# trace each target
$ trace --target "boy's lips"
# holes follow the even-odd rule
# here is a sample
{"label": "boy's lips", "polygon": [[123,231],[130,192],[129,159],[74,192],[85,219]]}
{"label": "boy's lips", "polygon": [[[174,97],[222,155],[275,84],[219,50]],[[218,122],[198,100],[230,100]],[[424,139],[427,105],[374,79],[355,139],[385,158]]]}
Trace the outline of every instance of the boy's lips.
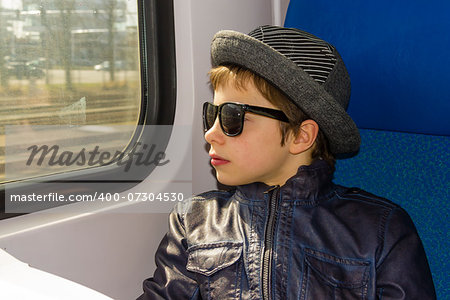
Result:
{"label": "boy's lips", "polygon": [[218,166],[226,164],[230,162],[230,161],[215,154],[210,153],[211,160],[211,164],[214,166]]}

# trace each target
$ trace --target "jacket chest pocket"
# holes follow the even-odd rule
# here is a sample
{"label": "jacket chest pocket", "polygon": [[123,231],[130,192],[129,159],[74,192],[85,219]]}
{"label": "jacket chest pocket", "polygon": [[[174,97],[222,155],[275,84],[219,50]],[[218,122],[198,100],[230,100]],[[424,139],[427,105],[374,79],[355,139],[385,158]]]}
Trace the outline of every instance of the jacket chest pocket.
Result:
{"label": "jacket chest pocket", "polygon": [[242,255],[242,242],[225,241],[206,244],[194,245],[188,249],[188,261],[186,266],[186,270],[196,273],[197,282],[199,283],[201,294],[203,299],[238,299],[240,280],[239,282],[242,266],[242,260],[240,259]]}
{"label": "jacket chest pocket", "polygon": [[300,299],[330,299],[339,300],[344,299],[348,300],[355,299],[367,299],[367,293],[369,278],[370,266],[370,262],[357,259],[338,257],[307,248],[304,251],[304,269]]}

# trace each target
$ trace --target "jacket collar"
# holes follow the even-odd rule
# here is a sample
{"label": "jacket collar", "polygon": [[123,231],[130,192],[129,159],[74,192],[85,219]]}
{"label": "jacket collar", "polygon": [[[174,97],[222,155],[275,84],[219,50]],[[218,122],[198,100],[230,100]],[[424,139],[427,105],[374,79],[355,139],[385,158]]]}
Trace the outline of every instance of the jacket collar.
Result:
{"label": "jacket collar", "polygon": [[[328,195],[332,186],[332,173],[330,168],[326,162],[322,160],[318,160],[307,166],[300,166],[297,172],[297,174],[290,178],[284,185],[279,188],[282,201],[291,201],[300,202],[306,204],[315,204]],[[259,182],[249,184],[240,186],[237,187],[237,195],[240,200],[249,201],[266,201],[266,195],[279,186],[269,186],[260,182]]]}

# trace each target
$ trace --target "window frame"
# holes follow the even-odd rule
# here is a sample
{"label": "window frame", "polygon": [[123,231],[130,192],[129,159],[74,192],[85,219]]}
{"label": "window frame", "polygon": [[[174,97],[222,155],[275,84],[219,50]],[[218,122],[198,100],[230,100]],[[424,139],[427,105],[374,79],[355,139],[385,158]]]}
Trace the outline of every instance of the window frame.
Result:
{"label": "window frame", "polygon": [[[176,74],[174,13],[173,0],[160,1],[156,0],[138,0],[138,12],[141,84],[141,104],[138,125],[142,130],[136,131],[131,139],[130,146],[137,143],[146,144],[153,144],[157,134],[148,127],[139,125],[173,125],[175,115],[176,99]],[[116,193],[127,190],[141,182],[155,169],[156,165],[152,164],[143,168],[132,166],[124,179],[123,168],[115,164],[72,171],[66,173],[42,176],[38,178],[40,182],[49,183],[70,183],[70,192],[64,184],[58,191],[53,184],[51,191],[47,190],[33,180],[24,180],[17,183],[6,183],[0,184],[0,220],[21,215],[25,213],[5,213],[6,188],[9,192],[19,194],[30,193],[39,189],[39,194],[55,193],[68,195],[75,189],[85,194],[97,192]],[[113,185],[107,184],[108,190],[94,189],[85,183],[97,183],[114,183]],[[166,148],[170,137],[170,131],[166,136],[158,137],[158,146]],[[71,204],[64,202],[59,205]],[[119,180],[110,178],[121,178]]]}

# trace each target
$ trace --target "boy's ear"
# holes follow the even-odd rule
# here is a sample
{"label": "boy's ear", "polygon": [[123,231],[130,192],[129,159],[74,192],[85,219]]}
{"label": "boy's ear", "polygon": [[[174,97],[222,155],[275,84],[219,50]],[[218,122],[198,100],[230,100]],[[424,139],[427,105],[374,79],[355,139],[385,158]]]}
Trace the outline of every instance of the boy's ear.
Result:
{"label": "boy's ear", "polygon": [[313,120],[309,119],[302,122],[299,130],[297,134],[293,139],[290,144],[290,150],[291,154],[298,154],[304,152],[309,149],[313,146],[318,134],[319,128],[318,124]]}

